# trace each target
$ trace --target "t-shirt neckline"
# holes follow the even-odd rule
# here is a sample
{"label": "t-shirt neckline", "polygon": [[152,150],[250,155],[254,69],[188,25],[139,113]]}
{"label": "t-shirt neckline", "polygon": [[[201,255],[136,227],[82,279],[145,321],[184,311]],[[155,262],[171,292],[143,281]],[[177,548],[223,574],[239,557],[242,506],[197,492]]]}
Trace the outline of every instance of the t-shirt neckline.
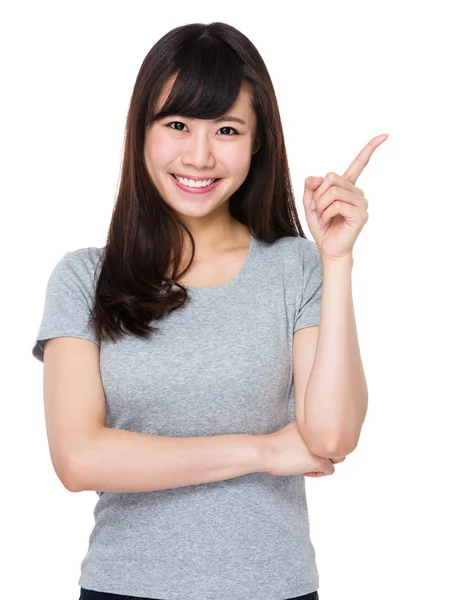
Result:
{"label": "t-shirt neckline", "polygon": [[234,278],[225,283],[210,287],[192,287],[186,284],[182,284],[190,293],[197,295],[207,295],[224,292],[235,286],[244,280],[250,268],[255,252],[255,248],[257,241],[251,230],[250,232],[250,243],[248,252],[246,258],[242,267]]}

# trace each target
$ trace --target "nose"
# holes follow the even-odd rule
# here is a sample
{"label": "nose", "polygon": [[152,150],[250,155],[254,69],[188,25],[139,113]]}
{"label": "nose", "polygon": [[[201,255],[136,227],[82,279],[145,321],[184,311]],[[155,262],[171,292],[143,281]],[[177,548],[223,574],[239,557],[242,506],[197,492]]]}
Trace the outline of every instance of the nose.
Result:
{"label": "nose", "polygon": [[199,170],[206,169],[212,169],[215,165],[215,160],[212,149],[211,143],[206,132],[197,132],[197,134],[191,134],[184,148],[182,162],[184,165],[192,167]]}

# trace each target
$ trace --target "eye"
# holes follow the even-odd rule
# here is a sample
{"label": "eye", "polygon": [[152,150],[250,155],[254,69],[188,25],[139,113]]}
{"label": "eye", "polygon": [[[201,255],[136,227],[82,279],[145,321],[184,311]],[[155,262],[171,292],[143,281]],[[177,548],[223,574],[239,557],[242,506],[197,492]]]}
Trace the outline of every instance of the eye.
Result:
{"label": "eye", "polygon": [[219,131],[224,129],[229,130],[235,131],[234,132],[233,136],[234,135],[239,135],[239,133],[235,128],[226,126],[224,127],[222,127]]}
{"label": "eye", "polygon": [[169,127],[178,131],[181,131],[181,129],[171,127],[172,124],[179,124],[185,126],[185,124],[181,122],[175,121],[169,123],[168,122],[167,127]]}

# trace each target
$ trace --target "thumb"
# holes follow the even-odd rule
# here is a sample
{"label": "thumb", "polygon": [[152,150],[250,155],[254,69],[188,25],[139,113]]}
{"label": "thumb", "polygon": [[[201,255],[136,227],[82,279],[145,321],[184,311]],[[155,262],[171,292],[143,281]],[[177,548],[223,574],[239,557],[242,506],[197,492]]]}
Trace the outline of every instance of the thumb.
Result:
{"label": "thumb", "polygon": [[303,202],[306,209],[311,210],[311,205],[313,192],[319,187],[324,179],[321,177],[314,177],[312,176],[305,179],[304,190]]}

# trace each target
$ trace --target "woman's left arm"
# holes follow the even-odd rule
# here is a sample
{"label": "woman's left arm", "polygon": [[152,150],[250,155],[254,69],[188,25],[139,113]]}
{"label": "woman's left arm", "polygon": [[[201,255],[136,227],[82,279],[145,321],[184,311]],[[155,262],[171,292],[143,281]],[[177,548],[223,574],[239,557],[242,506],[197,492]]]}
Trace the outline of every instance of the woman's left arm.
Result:
{"label": "woman's left arm", "polygon": [[316,350],[313,364],[305,391],[304,404],[305,426],[311,437],[327,442],[318,455],[329,456],[345,456],[353,451],[357,445],[363,423],[366,415],[368,402],[368,390],[359,348],[352,295],[352,277],[353,257],[349,256],[339,260],[322,258],[323,272],[323,282],[319,332]]}
{"label": "woman's left arm", "polygon": [[323,270],[323,279],[319,334],[313,363],[304,393],[304,411],[302,421],[306,439],[315,440],[313,452],[323,456],[343,456],[353,451],[357,444],[367,411],[368,393],[358,342],[352,295],[353,246],[368,218],[368,202],[362,189],[354,185],[368,163],[375,149],[389,137],[386,133],[373,138],[356,157],[342,176],[330,171],[325,178],[306,178],[303,200],[307,221],[320,253]]}

